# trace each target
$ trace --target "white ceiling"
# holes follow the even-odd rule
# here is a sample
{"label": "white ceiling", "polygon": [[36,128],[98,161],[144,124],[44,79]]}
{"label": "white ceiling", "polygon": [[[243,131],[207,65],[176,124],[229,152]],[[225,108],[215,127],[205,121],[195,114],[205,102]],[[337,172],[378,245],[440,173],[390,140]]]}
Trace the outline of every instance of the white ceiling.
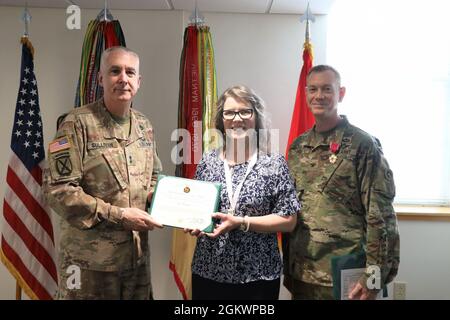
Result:
{"label": "white ceiling", "polygon": [[[306,10],[308,0],[197,0],[197,5],[200,12],[216,12],[239,13],[262,13],[285,14],[303,14]],[[120,9],[141,10],[178,10],[193,11],[195,4],[195,0],[107,0],[108,7],[111,11]],[[100,9],[104,7],[105,0],[0,0],[0,6],[15,6],[24,7],[27,2],[29,7],[64,8],[71,4],[76,4],[82,9]],[[309,0],[311,10],[313,14],[327,14],[335,0]]]}

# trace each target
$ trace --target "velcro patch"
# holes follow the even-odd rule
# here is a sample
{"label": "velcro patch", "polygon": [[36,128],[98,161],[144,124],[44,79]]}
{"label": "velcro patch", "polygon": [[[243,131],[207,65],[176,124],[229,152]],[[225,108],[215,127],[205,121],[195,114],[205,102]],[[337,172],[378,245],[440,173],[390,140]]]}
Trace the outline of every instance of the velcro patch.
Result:
{"label": "velcro patch", "polygon": [[69,140],[67,136],[65,136],[55,140],[49,144],[49,152],[52,153],[53,153],[70,148],[71,146]]}

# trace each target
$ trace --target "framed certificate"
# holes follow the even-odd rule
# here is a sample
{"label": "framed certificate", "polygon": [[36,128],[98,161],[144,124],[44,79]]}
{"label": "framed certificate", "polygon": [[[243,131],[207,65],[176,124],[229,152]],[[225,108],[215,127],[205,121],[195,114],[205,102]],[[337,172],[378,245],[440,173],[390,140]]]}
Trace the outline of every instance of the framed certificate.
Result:
{"label": "framed certificate", "polygon": [[156,220],[164,225],[181,228],[198,229],[207,232],[212,232],[214,227],[211,214],[217,211],[220,197],[221,184],[176,177],[170,176],[159,175],[149,212]]}

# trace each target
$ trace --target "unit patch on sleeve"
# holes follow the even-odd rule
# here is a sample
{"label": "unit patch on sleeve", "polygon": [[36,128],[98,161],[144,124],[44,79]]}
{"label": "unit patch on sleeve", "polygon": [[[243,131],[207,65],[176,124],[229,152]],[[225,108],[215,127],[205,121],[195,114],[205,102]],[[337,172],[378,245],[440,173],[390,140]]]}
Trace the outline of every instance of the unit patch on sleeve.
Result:
{"label": "unit patch on sleeve", "polygon": [[54,157],[56,164],[56,169],[59,175],[63,176],[67,176],[71,174],[73,169],[72,168],[72,163],[70,158],[70,154],[67,152],[65,152],[58,155]]}

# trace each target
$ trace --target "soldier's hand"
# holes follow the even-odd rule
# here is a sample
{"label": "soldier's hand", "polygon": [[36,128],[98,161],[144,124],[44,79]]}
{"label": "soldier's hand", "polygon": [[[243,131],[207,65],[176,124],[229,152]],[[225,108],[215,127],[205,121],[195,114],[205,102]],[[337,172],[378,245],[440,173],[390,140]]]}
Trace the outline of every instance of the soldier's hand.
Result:
{"label": "soldier's hand", "polygon": [[363,287],[360,283],[356,283],[356,284],[349,294],[349,299],[352,300],[375,300],[378,293],[379,292],[374,290],[370,290],[367,288]]}
{"label": "soldier's hand", "polygon": [[193,236],[200,237],[206,234],[202,231],[198,229],[191,229],[185,228],[183,229],[184,233],[188,233],[192,235]]}
{"label": "soldier's hand", "polygon": [[122,224],[124,228],[128,230],[143,231],[153,230],[155,226],[162,229],[163,225],[159,223],[148,214],[144,211],[137,208],[124,208],[122,214]]}

